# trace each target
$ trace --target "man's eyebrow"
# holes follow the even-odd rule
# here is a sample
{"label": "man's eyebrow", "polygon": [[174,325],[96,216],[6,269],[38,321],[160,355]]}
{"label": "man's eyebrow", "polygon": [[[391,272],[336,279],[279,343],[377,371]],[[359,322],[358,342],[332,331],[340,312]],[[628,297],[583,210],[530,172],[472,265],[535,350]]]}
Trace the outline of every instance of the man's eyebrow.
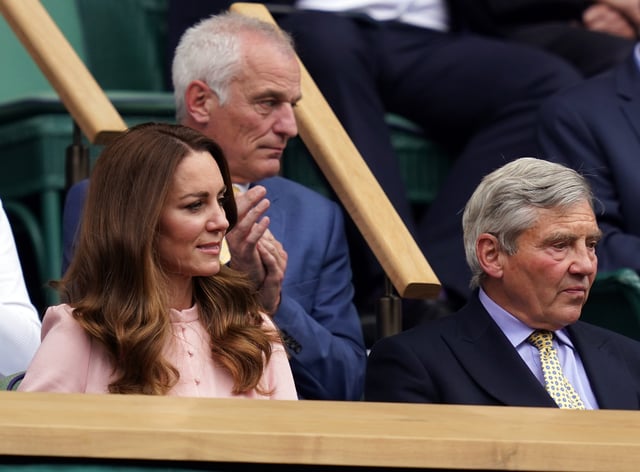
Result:
{"label": "man's eyebrow", "polygon": [[565,232],[555,232],[548,235],[544,238],[544,241],[558,241],[563,240],[576,239],[577,237],[578,236],[573,233]]}
{"label": "man's eyebrow", "polygon": [[[275,98],[281,101],[289,101],[288,96],[287,98],[287,93],[281,90],[269,89],[265,89],[256,94],[255,99],[259,100],[266,98]],[[291,101],[295,103],[301,99],[301,94]]]}
{"label": "man's eyebrow", "polygon": [[[570,232],[554,232],[543,239],[543,244],[550,244],[559,242],[563,242],[574,241],[580,239],[580,235]],[[596,239],[598,240],[602,238],[602,233],[599,229],[598,231],[593,232],[586,235],[585,239],[590,240]]]}
{"label": "man's eyebrow", "polygon": [[587,236],[588,239],[598,239],[598,240],[602,239],[603,235],[603,233],[601,230],[597,230],[599,231],[594,232]]}

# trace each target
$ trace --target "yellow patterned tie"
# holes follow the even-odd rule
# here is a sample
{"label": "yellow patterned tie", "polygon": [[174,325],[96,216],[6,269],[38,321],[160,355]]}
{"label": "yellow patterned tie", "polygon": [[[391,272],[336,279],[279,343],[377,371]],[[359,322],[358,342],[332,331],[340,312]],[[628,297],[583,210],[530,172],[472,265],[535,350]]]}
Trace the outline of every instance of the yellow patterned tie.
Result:
{"label": "yellow patterned tie", "polygon": [[539,350],[541,364],[547,391],[559,407],[565,409],[585,409],[584,404],[575,390],[563,373],[556,351],[552,346],[553,333],[548,331],[540,330],[536,330],[529,336],[528,341],[532,344]]}

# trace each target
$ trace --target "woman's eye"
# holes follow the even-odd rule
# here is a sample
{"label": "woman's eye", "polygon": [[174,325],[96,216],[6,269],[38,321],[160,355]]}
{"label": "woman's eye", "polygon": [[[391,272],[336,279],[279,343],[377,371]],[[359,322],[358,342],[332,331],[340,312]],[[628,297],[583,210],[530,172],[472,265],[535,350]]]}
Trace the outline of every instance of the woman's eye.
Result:
{"label": "woman's eye", "polygon": [[199,209],[202,205],[202,203],[201,201],[197,201],[187,205],[187,209],[194,211]]}

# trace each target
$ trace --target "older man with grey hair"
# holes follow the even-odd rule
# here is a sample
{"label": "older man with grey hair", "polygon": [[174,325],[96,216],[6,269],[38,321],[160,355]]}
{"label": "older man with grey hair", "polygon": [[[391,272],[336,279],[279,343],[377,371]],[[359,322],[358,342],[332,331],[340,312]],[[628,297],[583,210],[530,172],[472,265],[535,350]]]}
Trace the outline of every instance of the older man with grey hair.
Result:
{"label": "older man with grey hair", "polygon": [[380,401],[554,407],[578,409],[638,409],[640,405],[640,342],[578,320],[597,271],[596,245],[602,235],[596,221],[591,190],[585,179],[575,171],[561,165],[533,158],[519,158],[485,176],[467,203],[463,216],[466,257],[472,273],[471,284],[474,293],[467,305],[449,317],[433,321],[380,341],[373,346],[368,362],[365,386],[365,400]]}

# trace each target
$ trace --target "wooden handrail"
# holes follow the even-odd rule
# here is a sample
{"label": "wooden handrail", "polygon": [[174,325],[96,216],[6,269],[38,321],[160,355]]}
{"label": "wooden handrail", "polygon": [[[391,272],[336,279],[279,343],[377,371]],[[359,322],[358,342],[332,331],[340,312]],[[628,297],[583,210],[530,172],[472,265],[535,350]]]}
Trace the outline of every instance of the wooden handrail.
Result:
{"label": "wooden handrail", "polygon": [[[435,298],[440,290],[440,283],[425,257],[356,148],[303,64],[298,57],[301,70],[301,82],[302,98],[295,110],[300,136],[325,176],[369,245],[399,294],[406,298]],[[265,5],[252,3],[233,3],[230,10],[276,24]]]}
{"label": "wooden handrail", "polygon": [[270,401],[139,396],[135,395],[96,395],[8,392],[0,393],[0,456],[47,457],[270,464],[493,470],[564,471],[636,471],[640,462],[640,412],[603,410],[584,411],[536,408],[313,401]]}
{"label": "wooden handrail", "polygon": [[89,141],[96,144],[104,144],[113,136],[127,127],[122,118],[39,0],[0,0],[0,11],[18,38],[51,84],[65,106]]}

